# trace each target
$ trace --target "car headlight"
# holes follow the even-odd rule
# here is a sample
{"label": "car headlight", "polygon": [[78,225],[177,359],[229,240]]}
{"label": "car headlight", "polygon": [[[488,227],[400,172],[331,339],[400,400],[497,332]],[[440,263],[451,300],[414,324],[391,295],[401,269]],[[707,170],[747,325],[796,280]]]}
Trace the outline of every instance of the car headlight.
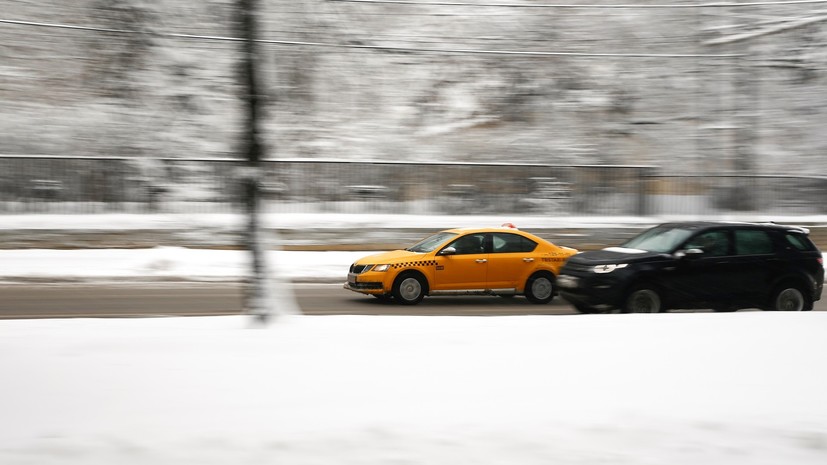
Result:
{"label": "car headlight", "polygon": [[617,269],[625,268],[628,264],[607,264],[603,265],[599,265],[592,268],[593,273],[601,273],[599,274],[610,273]]}
{"label": "car headlight", "polygon": [[373,267],[372,271],[381,272],[383,272],[387,271],[390,267],[390,265],[388,264],[380,264],[382,265],[377,265]]}

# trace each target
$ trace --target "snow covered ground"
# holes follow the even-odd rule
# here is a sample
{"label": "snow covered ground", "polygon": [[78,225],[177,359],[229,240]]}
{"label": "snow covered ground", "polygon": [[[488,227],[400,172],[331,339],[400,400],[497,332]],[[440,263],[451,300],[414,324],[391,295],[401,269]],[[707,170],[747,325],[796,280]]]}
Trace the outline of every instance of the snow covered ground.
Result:
{"label": "snow covered ground", "polygon": [[501,317],[287,317],[266,328],[253,329],[246,317],[208,317],[133,319],[17,320],[0,322],[0,462],[6,465],[217,464],[446,464],[481,464],[816,465],[827,463],[827,374],[823,368],[827,362],[827,312],[781,313],[746,312],[730,314],[601,315]]}
{"label": "snow covered ground", "polygon": [[[413,465],[497,464],[635,465],[820,465],[827,462],[827,336],[827,313],[740,312],[731,314],[699,313],[498,317],[286,316],[261,329],[245,316],[129,319],[0,320],[0,462],[4,465],[294,464]],[[159,248],[140,250],[0,250],[1,275],[46,279],[135,279],[140,278],[237,279],[246,268],[245,252]],[[306,276],[342,279],[356,252],[273,252],[270,258],[283,277],[296,280]]]}

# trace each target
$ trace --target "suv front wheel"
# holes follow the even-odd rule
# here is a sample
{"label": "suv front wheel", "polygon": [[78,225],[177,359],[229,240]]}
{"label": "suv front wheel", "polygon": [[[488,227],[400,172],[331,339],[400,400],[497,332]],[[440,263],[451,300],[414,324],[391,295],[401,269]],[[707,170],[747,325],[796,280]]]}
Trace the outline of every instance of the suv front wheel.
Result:
{"label": "suv front wheel", "polygon": [[658,313],[663,311],[662,302],[660,295],[654,287],[646,285],[635,287],[629,294],[623,308],[623,313]]}

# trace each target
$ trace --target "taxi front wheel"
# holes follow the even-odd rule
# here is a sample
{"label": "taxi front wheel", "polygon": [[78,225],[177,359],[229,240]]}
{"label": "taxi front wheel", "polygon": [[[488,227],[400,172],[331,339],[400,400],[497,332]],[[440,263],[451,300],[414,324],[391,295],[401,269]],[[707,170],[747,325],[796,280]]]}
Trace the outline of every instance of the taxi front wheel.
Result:
{"label": "taxi front wheel", "polygon": [[414,305],[418,303],[423,299],[425,292],[425,286],[423,278],[414,273],[403,273],[395,279],[392,290],[392,293],[395,301],[404,305]]}
{"label": "taxi front wheel", "polygon": [[525,296],[531,303],[538,304],[546,304],[552,300],[554,296],[554,280],[552,274],[542,272],[540,273],[536,273],[528,279],[525,289]]}

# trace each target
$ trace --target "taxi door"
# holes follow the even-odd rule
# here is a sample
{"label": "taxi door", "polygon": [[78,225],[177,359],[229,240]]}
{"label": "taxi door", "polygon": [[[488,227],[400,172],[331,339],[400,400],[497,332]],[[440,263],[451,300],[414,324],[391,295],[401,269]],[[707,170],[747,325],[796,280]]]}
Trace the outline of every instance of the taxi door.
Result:
{"label": "taxi door", "polygon": [[531,271],[538,267],[531,253],[537,244],[532,241],[517,234],[505,233],[493,233],[491,252],[489,256],[487,281],[490,289],[501,289],[520,288]]}
{"label": "taxi door", "polygon": [[433,290],[477,290],[486,288],[486,278],[488,266],[488,255],[485,248],[485,233],[480,233],[464,235],[446,246],[453,248],[455,252],[449,255],[437,255],[434,279]]}

